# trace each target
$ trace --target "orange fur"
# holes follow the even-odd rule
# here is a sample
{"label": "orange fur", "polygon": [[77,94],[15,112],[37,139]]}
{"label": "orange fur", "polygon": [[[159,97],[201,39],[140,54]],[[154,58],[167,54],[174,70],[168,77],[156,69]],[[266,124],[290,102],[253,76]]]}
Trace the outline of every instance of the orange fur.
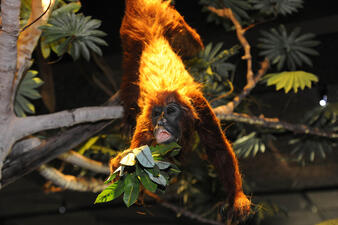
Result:
{"label": "orange fur", "polygon": [[[164,105],[173,102],[179,103],[183,111],[183,117],[180,121],[180,126],[182,130],[182,136],[179,141],[184,151],[189,151],[192,143],[194,130],[198,132],[201,142],[205,146],[209,161],[214,165],[223,184],[228,194],[228,201],[238,215],[244,216],[250,212],[250,202],[242,190],[242,183],[237,161],[235,155],[220,126],[219,122],[201,91],[201,84],[195,82],[186,70],[181,58],[192,56],[203,48],[202,42],[195,30],[188,26],[181,15],[169,5],[169,1],[163,2],[159,0],[126,0],[126,7],[125,14],[120,31],[124,53],[123,64],[123,81],[121,87],[121,96],[125,110],[125,122],[132,126],[136,125],[130,148],[135,148],[146,144],[150,145],[155,144],[151,114],[153,106]],[[112,169],[117,168],[124,152],[111,161]]]}

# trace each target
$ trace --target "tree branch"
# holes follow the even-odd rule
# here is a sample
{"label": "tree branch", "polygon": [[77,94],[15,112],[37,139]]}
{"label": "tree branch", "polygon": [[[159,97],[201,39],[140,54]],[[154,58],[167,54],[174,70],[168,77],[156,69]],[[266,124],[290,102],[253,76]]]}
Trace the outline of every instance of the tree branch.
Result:
{"label": "tree branch", "polygon": [[146,195],[147,195],[157,201],[160,205],[173,211],[177,214],[182,215],[189,218],[197,221],[203,223],[217,225],[224,225],[224,223],[213,220],[207,219],[201,216],[191,212],[183,208],[178,207],[164,200],[154,193],[151,192],[145,189],[144,191]]}
{"label": "tree branch", "polygon": [[78,191],[87,192],[98,192],[104,190],[108,185],[104,184],[103,182],[93,178],[90,179],[78,178],[74,176],[70,175],[66,175],[55,169],[55,168],[44,165],[42,165],[38,170],[40,173],[44,178],[65,189]]}
{"label": "tree branch", "polygon": [[123,114],[123,107],[119,106],[107,106],[103,107],[101,106],[99,107],[86,107],[54,113],[50,114],[37,116],[23,117],[17,118],[15,122],[18,129],[17,133],[18,139],[37,132],[50,129],[54,129],[64,127],[68,127],[76,125],[80,123],[91,122],[96,122],[100,120],[121,118]]}
{"label": "tree branch", "polygon": [[258,117],[252,116],[245,114],[231,113],[233,114],[218,114],[218,118],[221,120],[234,121],[263,127],[268,128],[272,128],[278,130],[286,130],[294,133],[295,134],[302,134],[311,135],[328,138],[334,139],[338,139],[338,133],[335,133],[327,131],[317,128],[310,127],[303,124],[292,124],[287,122],[281,121],[277,118],[267,118],[263,116]]}
{"label": "tree branch", "polygon": [[[78,125],[49,138],[41,143],[40,145],[23,154],[21,156],[9,161],[6,161],[2,170],[2,179],[0,180],[0,184],[4,186],[13,182],[26,174],[31,172],[38,168],[43,164],[48,162],[59,156],[61,154],[66,152],[80,144],[106,127],[112,123],[112,121],[104,121],[93,124],[84,124]],[[106,105],[120,105],[119,92],[112,96]]]}
{"label": "tree branch", "polygon": [[[17,55],[17,42],[19,31],[19,22],[20,8],[21,0],[1,0],[1,10],[2,26],[0,30],[0,128],[0,170],[2,169],[3,163],[10,150],[10,148],[15,141],[10,132],[13,131],[13,127],[10,122],[14,115],[12,102],[13,90],[13,82],[16,71]],[[1,173],[0,178],[1,180]]]}
{"label": "tree branch", "polygon": [[[18,52],[18,56],[17,69],[18,73],[16,75],[14,83],[14,92],[17,86],[20,81],[23,74],[31,65],[31,56],[37,44],[42,32],[39,28],[42,25],[46,24],[54,6],[55,0],[32,0],[31,5],[31,13],[30,17],[27,22],[28,25],[31,24],[29,27],[20,33],[17,45]],[[40,16],[47,10],[48,6],[50,6],[48,10],[39,20],[35,21]],[[11,100],[14,101],[14,95]]]}
{"label": "tree branch", "polygon": [[11,103],[11,99],[13,92],[12,86],[14,77],[16,72],[17,58],[17,42],[19,31],[19,24],[20,6],[21,0],[1,0],[1,7],[2,27],[0,33],[0,103],[0,125],[2,119],[5,119],[9,114],[13,113],[13,107]]}
{"label": "tree branch", "polygon": [[108,166],[103,165],[103,163],[101,162],[96,161],[86,157],[74,151],[69,151],[69,152],[62,154],[58,157],[60,159],[64,161],[80,167],[83,168],[99,173],[108,174],[110,173],[110,170]]}
{"label": "tree branch", "polygon": [[231,9],[227,8],[221,9],[217,9],[213,7],[208,7],[209,10],[214,13],[221,17],[227,18],[231,20],[235,27],[238,40],[239,40],[244,50],[244,56],[242,56],[242,59],[247,61],[247,72],[246,76],[247,78],[247,82],[241,93],[237,96],[230,102],[226,105],[218,107],[214,110],[217,116],[218,113],[226,113],[231,114],[234,110],[240,103],[251,91],[255,87],[257,83],[260,79],[266,72],[269,67],[269,62],[267,58],[261,63],[261,68],[255,77],[252,68],[252,57],[250,51],[251,47],[244,35],[246,30],[242,28],[241,24],[238,21],[233,14]]}

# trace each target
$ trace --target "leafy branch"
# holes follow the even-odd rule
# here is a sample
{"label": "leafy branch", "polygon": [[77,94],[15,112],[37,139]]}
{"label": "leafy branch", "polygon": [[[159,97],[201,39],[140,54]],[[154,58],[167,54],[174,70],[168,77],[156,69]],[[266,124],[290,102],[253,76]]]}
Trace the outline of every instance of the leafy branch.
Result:
{"label": "leafy branch", "polygon": [[215,111],[216,115],[220,114],[228,113],[232,113],[239,104],[251,91],[255,87],[257,83],[260,79],[266,72],[269,67],[269,62],[266,58],[262,63],[261,68],[255,77],[252,68],[252,57],[250,51],[251,47],[244,35],[247,29],[243,29],[240,23],[233,14],[231,9],[227,8],[221,9],[217,9],[211,6],[207,8],[216,14],[221,17],[229,18],[235,26],[237,37],[241,44],[244,50],[244,56],[242,56],[242,59],[247,61],[247,72],[246,76],[247,78],[247,82],[241,93],[237,96],[230,102],[225,105],[217,107],[214,111]]}
{"label": "leafy branch", "polygon": [[[124,156],[121,160],[120,165],[110,176],[105,183],[114,182],[110,185],[98,195],[95,203],[101,203],[111,201],[123,194],[123,200],[127,207],[128,207],[135,203],[139,196],[140,186],[142,186],[149,191],[154,192],[159,188],[162,189],[169,185],[169,181],[170,175],[176,174],[180,172],[178,168],[173,164],[162,160],[168,154],[171,158],[179,154],[180,146],[175,143],[171,143],[169,144],[164,144],[148,147],[147,145],[132,149],[127,150],[123,152]],[[119,180],[116,180],[118,176]]]}

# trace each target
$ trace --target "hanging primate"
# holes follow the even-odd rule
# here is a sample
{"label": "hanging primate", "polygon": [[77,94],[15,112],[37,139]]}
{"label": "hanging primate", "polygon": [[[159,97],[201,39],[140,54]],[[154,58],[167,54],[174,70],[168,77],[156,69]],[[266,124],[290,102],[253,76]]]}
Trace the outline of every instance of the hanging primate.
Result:
{"label": "hanging primate", "polygon": [[[204,47],[199,35],[186,23],[181,15],[170,5],[170,1],[154,0],[125,0],[126,8],[120,31],[123,50],[123,78],[120,95],[123,103],[127,126],[132,127],[136,125],[132,139],[130,149],[145,145],[151,145],[176,141],[182,146],[183,152],[189,152],[192,146],[194,130],[198,132],[201,143],[205,146],[209,161],[214,165],[228,195],[227,201],[237,216],[246,216],[250,211],[250,202],[243,192],[241,178],[236,158],[231,146],[223,133],[219,122],[201,91],[201,84],[194,81],[185,68],[181,58],[194,56]],[[119,167],[119,162],[126,154],[128,150],[111,159],[112,171]]]}

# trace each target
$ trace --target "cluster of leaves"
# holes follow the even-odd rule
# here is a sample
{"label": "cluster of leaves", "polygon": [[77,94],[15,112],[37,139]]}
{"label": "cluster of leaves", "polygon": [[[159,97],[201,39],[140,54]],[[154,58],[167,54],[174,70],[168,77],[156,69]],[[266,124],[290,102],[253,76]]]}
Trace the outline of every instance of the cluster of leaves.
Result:
{"label": "cluster of leaves", "polygon": [[[289,141],[289,143],[293,148],[291,152],[295,157],[295,160],[302,163],[313,162],[317,158],[325,158],[328,153],[332,152],[333,148],[336,144],[333,140],[323,138],[308,136],[300,136],[302,137],[295,138]],[[338,131],[337,116],[336,112],[329,105],[325,107],[319,107],[307,113],[304,118],[303,123],[307,124],[311,127],[316,127],[318,128],[330,130],[334,132]]]}
{"label": "cluster of leaves", "polygon": [[268,15],[272,15],[276,16],[280,14],[286,16],[286,15],[298,12],[298,9],[303,7],[303,0],[251,0],[254,9],[259,10],[260,13]]}
{"label": "cluster of leaves", "polygon": [[[222,50],[223,43],[218,43],[213,47],[213,43],[209,43],[196,57],[190,60],[185,62],[189,70],[190,74],[192,74],[197,81],[204,84],[204,90],[205,95],[209,101],[213,102],[212,105],[215,106],[222,104],[224,104],[224,97],[222,100],[219,96],[226,96],[230,94],[233,89],[231,80],[231,76],[235,71],[235,66],[231,63],[227,61],[230,57],[239,52],[240,47],[237,45],[229,49]],[[221,100],[214,101],[216,97]]]}
{"label": "cluster of leaves", "polygon": [[23,0],[21,1],[20,16],[20,27],[23,27],[27,22],[30,16],[31,6],[31,0]]}
{"label": "cluster of leaves", "polygon": [[[211,6],[218,9],[229,8],[232,10],[236,18],[241,22],[246,22],[251,20],[249,15],[248,13],[252,8],[252,6],[248,1],[244,0],[222,0],[218,1],[208,0],[200,0],[199,3],[200,4],[204,6],[203,11],[207,12],[211,12],[206,8],[210,6]],[[230,29],[233,25],[229,25],[229,23],[228,19],[222,18],[213,13],[209,13],[208,17],[207,18],[207,22],[213,22],[217,24],[222,24],[226,29]]]}
{"label": "cluster of leaves", "polygon": [[296,93],[297,93],[299,88],[303,91],[305,87],[311,88],[311,82],[318,82],[318,77],[315,75],[307,72],[301,71],[293,71],[289,72],[288,71],[284,72],[278,73],[273,73],[265,75],[262,80],[266,82],[267,86],[270,86],[275,85],[277,91],[281,89],[284,89],[285,93],[287,93],[291,90],[292,90]]}
{"label": "cluster of leaves", "polygon": [[15,98],[14,107],[15,114],[20,117],[22,117],[26,116],[26,113],[33,114],[35,113],[35,109],[34,105],[27,99],[38,99],[42,97],[36,89],[42,85],[44,83],[41,79],[37,77],[38,72],[33,70],[29,70],[25,75],[21,81],[18,87]]}
{"label": "cluster of leaves", "polygon": [[105,46],[107,45],[106,41],[101,38],[106,35],[104,32],[97,29],[101,26],[101,20],[93,19],[89,16],[85,16],[80,13],[75,13],[82,7],[77,3],[69,3],[54,11],[49,20],[48,24],[40,27],[43,31],[41,42],[41,47],[43,55],[45,58],[49,57],[51,50],[59,56],[61,56],[66,53],[70,54],[73,58],[75,60],[82,56],[89,62],[91,50],[99,55],[102,55],[102,51],[99,46]]}
{"label": "cluster of leaves", "polygon": [[258,47],[262,49],[259,54],[263,56],[268,58],[272,64],[276,64],[277,70],[281,71],[280,70],[286,65],[288,69],[293,70],[305,64],[312,66],[312,62],[308,55],[318,55],[317,51],[312,48],[316,46],[320,43],[314,40],[314,34],[309,33],[305,34],[301,34],[299,28],[295,28],[289,35],[284,25],[280,25],[279,29],[271,28],[270,31],[262,31],[262,36],[259,41]]}
{"label": "cluster of leaves", "polygon": [[250,156],[255,157],[259,152],[264,153],[266,149],[265,143],[263,142],[261,138],[259,138],[256,132],[251,132],[250,134],[246,135],[243,136],[239,138],[233,143],[233,147],[235,152],[238,157],[243,158],[247,158]]}
{"label": "cluster of leaves", "polygon": [[119,175],[119,179],[110,185],[98,195],[95,203],[101,203],[111,201],[123,194],[123,200],[127,207],[128,207],[135,203],[139,195],[140,184],[149,191],[154,192],[158,189],[164,189],[169,183],[170,175],[175,175],[181,172],[180,171],[175,164],[164,161],[162,161],[165,156],[174,157],[180,152],[180,146],[175,143],[171,143],[169,144],[163,144],[152,147],[144,146],[130,150],[126,156],[122,158],[120,162],[121,166],[115,170],[107,180],[106,183],[113,181]]}
{"label": "cluster of leaves", "polygon": [[226,8],[230,8],[234,14],[236,18],[242,25],[247,24],[251,24],[256,19],[253,17],[262,17],[250,12],[258,11],[263,16],[269,15],[268,16],[272,15],[274,16],[281,15],[286,16],[299,11],[297,10],[303,7],[303,0],[249,0],[251,1],[243,0],[222,0],[218,1],[208,0],[200,0],[199,3],[205,6],[202,10],[210,13],[207,18],[207,22],[213,22],[217,24],[221,24],[227,29],[231,28],[230,21],[225,18],[221,18],[215,14],[210,12],[207,7],[211,6],[220,9]]}
{"label": "cluster of leaves", "polygon": [[261,224],[266,217],[275,216],[273,215],[281,214],[285,216],[287,216],[287,212],[286,210],[271,202],[266,201],[262,201],[256,204],[253,210],[255,212],[251,220],[252,222],[253,220],[254,224]]}

